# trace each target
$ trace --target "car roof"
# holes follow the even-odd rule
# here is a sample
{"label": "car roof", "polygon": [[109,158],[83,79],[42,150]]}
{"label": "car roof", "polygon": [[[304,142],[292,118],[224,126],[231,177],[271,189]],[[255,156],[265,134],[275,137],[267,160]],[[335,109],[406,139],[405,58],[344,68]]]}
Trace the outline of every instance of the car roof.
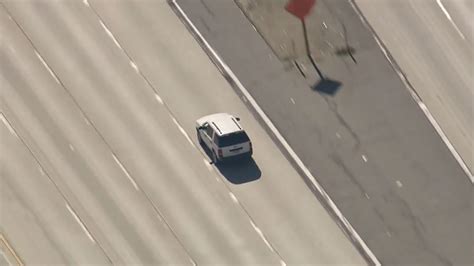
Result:
{"label": "car roof", "polygon": [[241,126],[235,117],[229,114],[225,113],[216,113],[218,114],[214,114],[203,117],[215,130],[218,135],[226,135],[232,133],[243,131],[242,127]]}

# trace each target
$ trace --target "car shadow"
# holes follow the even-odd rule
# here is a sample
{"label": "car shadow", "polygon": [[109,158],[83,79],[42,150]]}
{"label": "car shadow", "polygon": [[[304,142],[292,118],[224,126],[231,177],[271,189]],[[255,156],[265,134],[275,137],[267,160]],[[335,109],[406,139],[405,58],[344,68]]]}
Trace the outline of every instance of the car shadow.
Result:
{"label": "car shadow", "polygon": [[[230,182],[234,184],[241,184],[251,182],[257,180],[261,177],[261,172],[258,166],[253,158],[252,158],[238,160],[221,162],[215,165],[219,172]],[[210,160],[211,160],[212,156],[211,151],[205,146],[201,144],[201,146]]]}
{"label": "car shadow", "polygon": [[312,90],[316,91],[320,93],[332,96],[334,96],[338,91],[341,87],[341,82],[334,80],[326,78],[327,79],[322,79],[318,82],[312,86]]}

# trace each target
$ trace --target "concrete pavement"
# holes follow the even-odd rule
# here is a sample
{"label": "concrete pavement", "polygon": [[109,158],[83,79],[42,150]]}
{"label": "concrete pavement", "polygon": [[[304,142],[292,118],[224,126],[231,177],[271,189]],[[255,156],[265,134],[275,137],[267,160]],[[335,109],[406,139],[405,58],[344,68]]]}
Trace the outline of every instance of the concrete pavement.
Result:
{"label": "concrete pavement", "polygon": [[[300,51],[302,43],[300,22],[283,11],[284,1],[238,1],[246,15],[239,8],[234,1],[203,1],[179,0],[181,6],[205,38],[235,73],[300,157],[321,183],[351,223],[383,264],[424,264],[429,265],[472,264],[472,186],[465,174],[385,57],[371,34],[348,1],[320,1],[308,23],[311,45],[318,65],[324,74],[334,82],[320,84],[316,73]],[[346,45],[346,39],[354,50],[354,60],[348,55],[338,51]],[[295,66],[295,60],[304,73],[304,78]],[[325,90],[329,85],[337,90],[332,91]],[[292,49],[292,38],[296,48]],[[246,14],[254,24],[249,23]]]}
{"label": "concrete pavement", "polygon": [[[70,256],[72,245],[58,246],[44,245],[55,252],[35,253],[36,244],[23,242],[28,238],[22,226],[6,228],[10,242],[26,264],[41,261],[46,263],[78,261],[83,253],[103,251],[90,259],[104,259],[115,264],[261,264],[345,264],[362,265],[366,263],[325,209],[318,202],[298,174],[213,65],[165,1],[146,2],[140,1],[88,1],[2,1],[2,34],[6,39],[1,51],[2,113],[27,148],[63,197],[54,199],[59,205],[69,202],[71,222],[64,221],[68,228],[56,228],[54,223],[38,223],[38,231],[52,226],[62,235],[74,229],[80,239],[91,245],[90,250],[80,247]],[[244,165],[213,168],[194,137],[194,120],[203,115],[221,111],[230,112],[240,116],[255,145],[254,162]],[[37,238],[46,243],[51,235],[47,232]],[[236,184],[230,180],[244,180],[249,176],[253,177],[252,181]],[[1,225],[8,224],[2,212]],[[48,204],[40,196],[37,204]],[[38,192],[47,193],[46,188],[38,187]],[[17,197],[27,197],[20,190]],[[10,134],[5,126],[3,132]]]}
{"label": "concrete pavement", "polygon": [[470,178],[474,182],[472,175],[474,168],[474,108],[474,67],[473,34],[474,26],[472,22],[473,13],[471,1],[454,0],[448,1],[435,0],[431,1],[375,1],[356,0],[357,4],[402,70],[406,77],[442,128],[449,140],[462,158],[470,172]]}

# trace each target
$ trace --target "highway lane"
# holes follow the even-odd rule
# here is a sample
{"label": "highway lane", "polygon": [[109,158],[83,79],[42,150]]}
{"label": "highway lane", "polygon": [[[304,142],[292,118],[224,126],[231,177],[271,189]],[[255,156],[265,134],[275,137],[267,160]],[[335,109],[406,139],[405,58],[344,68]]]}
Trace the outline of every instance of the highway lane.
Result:
{"label": "highway lane", "polygon": [[[79,109],[66,92],[44,66],[23,34],[2,8],[2,36],[6,37],[6,46],[1,49],[1,71],[3,112],[8,120],[41,165],[45,174],[41,179],[51,178],[66,199],[74,215],[81,219],[88,232],[84,232],[92,241],[91,245],[96,245],[105,251],[104,258],[114,263],[178,262],[190,263],[185,252],[144,195],[137,192],[115,160],[110,150],[101,138],[87,122]],[[35,263],[48,253],[39,253],[36,242],[29,242],[30,249],[19,249],[18,252],[27,263]],[[78,253],[82,248],[63,244],[65,251],[57,250],[73,264],[79,256],[83,260],[88,259],[86,254],[70,258],[69,249],[78,249]],[[18,223],[18,227],[10,228],[6,234],[30,239],[33,235],[24,233],[27,227],[22,227]],[[49,193],[40,187],[30,187],[40,195]],[[40,204],[47,204],[46,198],[25,198],[36,201]],[[59,226],[56,233],[67,237],[70,230],[61,230]],[[54,220],[64,218],[48,216],[52,221],[42,227],[54,226]],[[20,238],[12,238],[13,246],[19,245]],[[16,186],[25,187],[31,185],[25,181]],[[54,257],[47,258],[46,264],[54,263]],[[29,256],[22,256],[26,252],[34,253]],[[9,178],[15,177],[12,169]]]}
{"label": "highway lane", "polygon": [[[92,235],[114,263],[172,262],[177,263],[216,263],[231,264],[328,263],[365,264],[363,259],[306,186],[302,180],[223,78],[169,7],[166,2],[130,1],[74,1],[55,2],[43,1],[5,1],[6,8],[21,27],[59,82],[44,68],[26,71],[32,66],[42,66],[31,47],[15,53],[17,41],[27,46],[26,39],[21,40],[11,37],[14,45],[4,51],[1,73],[9,86],[2,93],[8,107],[7,116],[36,153],[48,173],[61,184],[60,188],[72,204]],[[194,122],[199,116],[218,111],[227,111],[240,115],[255,144],[255,165],[250,164],[241,168],[212,168],[194,138]],[[234,185],[236,179],[251,174],[258,180]],[[114,161],[113,152],[127,173]]]}
{"label": "highway lane", "polygon": [[[123,48],[138,67],[141,73],[150,83],[176,118],[191,135],[194,131],[193,127],[195,119],[205,114],[224,111],[236,114],[241,117],[244,125],[254,140],[256,164],[261,172],[261,176],[257,181],[243,184],[234,184],[250,172],[255,171],[251,165],[244,169],[236,167],[219,167],[220,172],[226,177],[227,184],[264,234],[273,247],[286,263],[314,263],[318,264],[343,263],[361,264],[363,262],[334,226],[332,222],[298,175],[289,165],[262,128],[255,121],[218,71],[208,60],[206,55],[180,22],[164,3],[133,1],[121,1],[112,5],[107,1],[88,1],[113,33]],[[145,42],[136,42],[144,39],[149,40]],[[321,228],[330,228],[330,230],[321,230]]]}
{"label": "highway lane", "polygon": [[[0,197],[1,209],[0,230],[4,235],[5,241],[10,240],[15,244],[15,248],[19,251],[23,262],[34,262],[40,264],[101,264],[108,263],[107,258],[99,246],[92,242],[84,232],[82,228],[70,211],[71,207],[54,185],[45,175],[44,171],[13,129],[2,113],[1,115],[0,134],[2,142],[2,148],[0,164],[1,173],[0,177],[1,189]],[[6,256],[12,265],[17,261],[11,256]]]}
{"label": "highway lane", "polygon": [[474,63],[473,42],[472,1],[454,0],[449,1],[443,0],[412,0],[408,1],[384,0],[380,1],[356,0],[357,4],[399,65],[416,91],[427,106],[472,173],[474,169],[473,141],[474,123],[473,103],[474,99]]}

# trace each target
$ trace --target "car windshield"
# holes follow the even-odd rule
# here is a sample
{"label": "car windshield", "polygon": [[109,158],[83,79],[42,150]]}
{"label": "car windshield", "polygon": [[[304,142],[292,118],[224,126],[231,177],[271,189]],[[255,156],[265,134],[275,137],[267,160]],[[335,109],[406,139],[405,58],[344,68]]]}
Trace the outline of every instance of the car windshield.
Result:
{"label": "car windshield", "polygon": [[246,142],[250,141],[249,140],[249,138],[245,132],[241,131],[242,132],[232,133],[227,135],[221,136],[218,139],[218,146],[220,147],[224,147],[238,144]]}

